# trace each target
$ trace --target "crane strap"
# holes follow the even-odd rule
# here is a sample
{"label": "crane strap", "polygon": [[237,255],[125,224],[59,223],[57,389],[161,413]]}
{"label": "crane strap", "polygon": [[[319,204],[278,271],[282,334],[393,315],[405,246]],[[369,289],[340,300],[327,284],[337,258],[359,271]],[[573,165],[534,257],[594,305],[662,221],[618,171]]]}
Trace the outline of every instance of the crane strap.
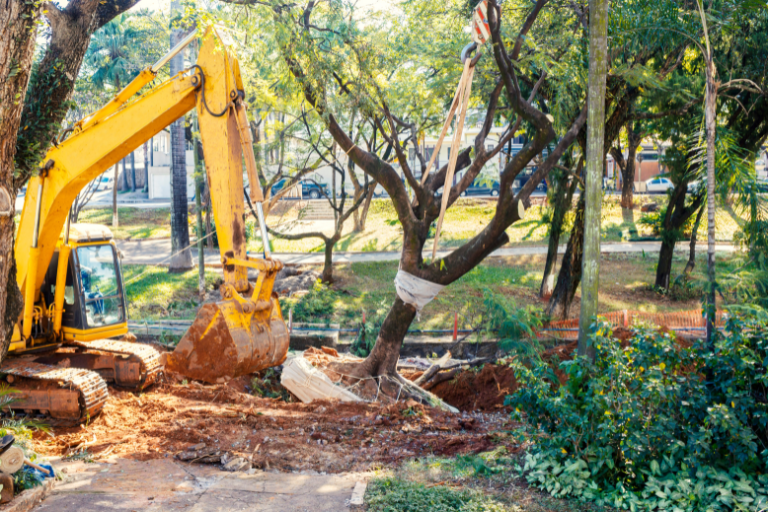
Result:
{"label": "crane strap", "polygon": [[432,258],[435,259],[441,229],[449,198],[462,138],[465,119],[469,101],[476,59],[465,58],[464,69],[455,96],[434,151],[422,177],[422,185],[426,182],[428,175],[440,149],[448,129],[454,116],[456,117],[456,124],[453,136],[448,166],[445,178],[440,212],[433,244]]}

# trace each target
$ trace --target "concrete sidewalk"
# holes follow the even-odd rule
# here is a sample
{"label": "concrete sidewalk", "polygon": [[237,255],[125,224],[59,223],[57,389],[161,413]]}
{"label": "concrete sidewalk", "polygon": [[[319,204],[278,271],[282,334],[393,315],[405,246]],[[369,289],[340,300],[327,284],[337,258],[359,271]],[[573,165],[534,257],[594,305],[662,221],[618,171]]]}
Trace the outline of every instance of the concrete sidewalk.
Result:
{"label": "concrete sidewalk", "polygon": [[224,472],[215,467],[199,464],[180,463],[169,458],[144,461],[116,458],[107,463],[54,462],[54,466],[63,479],[57,482],[51,494],[33,510],[37,512],[98,512],[106,510],[211,512],[215,511],[334,512],[350,510],[348,504],[357,481],[367,481],[369,474],[337,474],[331,475],[266,472],[252,469],[250,474],[242,472]]}
{"label": "concrete sidewalk", "polygon": [[[170,260],[171,250],[171,239],[155,239],[134,241],[117,240],[116,244],[123,254],[123,264],[158,265],[167,265]],[[368,253],[348,252],[334,252],[333,259],[334,263],[363,263],[393,261],[399,261],[401,252],[372,252]],[[661,242],[624,242],[622,243],[605,243],[601,245],[601,253],[659,253]],[[274,257],[287,264],[324,264],[324,253],[275,253]],[[523,247],[504,247],[495,251],[490,255],[499,257],[512,256],[543,255],[547,253],[547,246],[525,246]],[[220,266],[221,255],[217,251],[205,250],[206,265]],[[738,249],[733,244],[717,243],[717,252],[733,253]],[[689,252],[688,243],[677,243],[676,250],[682,252]],[[697,245],[697,251],[706,251],[707,245],[705,241]],[[437,251],[438,259],[446,256],[452,251]],[[197,249],[192,249],[194,263],[197,263]],[[424,251],[424,258],[431,258],[431,251]],[[565,245],[560,245],[559,253],[565,253]],[[261,257],[261,254],[251,253],[252,257]]]}

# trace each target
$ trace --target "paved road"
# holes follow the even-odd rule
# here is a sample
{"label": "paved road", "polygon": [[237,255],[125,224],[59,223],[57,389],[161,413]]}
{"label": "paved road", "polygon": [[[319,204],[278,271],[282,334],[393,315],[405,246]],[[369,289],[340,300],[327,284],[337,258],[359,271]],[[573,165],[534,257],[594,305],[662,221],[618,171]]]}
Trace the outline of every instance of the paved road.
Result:
{"label": "paved road", "polygon": [[350,510],[346,504],[351,497],[356,482],[368,480],[369,474],[339,474],[331,475],[276,473],[250,470],[252,474],[226,472],[201,464],[186,464],[167,459],[157,459],[144,462],[117,458],[111,464],[54,461],[54,466],[63,479],[57,482],[51,494],[33,510],[37,512],[100,512],[106,510],[142,511],[231,512],[237,511],[260,512],[264,511],[285,512],[335,512]]}
{"label": "paved road", "polygon": [[[142,264],[167,265],[170,260],[171,248],[170,239],[157,239],[155,240],[127,241],[116,241],[117,246],[123,252],[123,264]],[[368,253],[334,252],[333,263],[351,263],[399,261],[401,252],[372,252]],[[605,243],[601,245],[601,253],[658,253],[661,242],[626,242],[624,243]],[[273,256],[287,264],[322,264],[325,256],[321,253],[277,253]],[[547,254],[547,246],[526,246],[524,247],[506,247],[494,251],[490,256],[518,256]],[[218,266],[220,262],[219,252],[205,250],[206,265]],[[737,248],[730,244],[718,243],[717,252],[734,252]],[[676,249],[681,252],[686,252],[690,249],[688,243],[678,243]],[[697,244],[697,250],[706,251],[706,242]],[[438,257],[445,257],[451,251],[438,251]],[[197,251],[193,248],[193,261],[197,262]],[[431,251],[424,251],[425,258],[431,257]],[[565,244],[559,247],[559,253],[565,252]],[[252,254],[255,258],[261,255]]]}

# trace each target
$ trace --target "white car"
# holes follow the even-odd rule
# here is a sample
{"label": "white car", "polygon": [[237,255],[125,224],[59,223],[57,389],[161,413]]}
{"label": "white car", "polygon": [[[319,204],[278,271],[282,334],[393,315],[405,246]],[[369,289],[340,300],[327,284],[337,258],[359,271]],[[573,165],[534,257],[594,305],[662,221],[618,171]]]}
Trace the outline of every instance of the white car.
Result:
{"label": "white car", "polygon": [[674,184],[667,178],[659,177],[655,177],[650,179],[646,181],[646,189],[648,193],[665,193],[666,191],[674,188]]}

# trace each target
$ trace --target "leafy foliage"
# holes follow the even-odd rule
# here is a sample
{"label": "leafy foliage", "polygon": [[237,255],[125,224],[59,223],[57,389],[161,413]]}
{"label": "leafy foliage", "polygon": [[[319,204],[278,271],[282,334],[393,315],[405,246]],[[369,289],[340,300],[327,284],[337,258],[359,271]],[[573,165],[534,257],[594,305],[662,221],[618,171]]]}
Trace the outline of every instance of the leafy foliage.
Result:
{"label": "leafy foliage", "polygon": [[510,509],[491,499],[476,492],[468,491],[459,491],[443,486],[428,487],[422,484],[413,483],[390,477],[371,480],[366,495],[367,511],[372,512],[396,512],[400,511],[417,512],[504,512]]}
{"label": "leafy foliage", "polygon": [[388,312],[389,304],[386,300],[381,300],[373,314],[366,315],[366,322],[362,324],[358,333],[350,348],[351,353],[360,357],[367,357],[370,353],[374,346],[381,327]]}
{"label": "leafy foliage", "polygon": [[280,374],[273,368],[269,368],[263,372],[260,376],[257,375],[252,378],[250,387],[252,394],[263,397],[280,399],[286,402],[292,402],[292,397],[289,391],[280,385]]}
{"label": "leafy foliage", "polygon": [[608,325],[597,325],[590,340],[597,349],[596,364],[580,358],[560,365],[569,380],[559,387],[548,364],[536,363],[529,368],[514,362],[520,388],[507,402],[526,414],[528,427],[537,431],[536,443],[527,455],[522,470],[528,482],[557,496],[572,496],[623,509],[692,511],[757,510],[768,506],[768,476],[766,462],[768,443],[768,375],[768,325],[764,316],[747,315],[730,317],[724,332],[717,335],[716,353],[710,355],[701,342],[690,344],[679,342],[669,333],[640,329],[624,348],[610,337]]}
{"label": "leafy foliage", "polygon": [[321,322],[330,323],[330,318],[334,311],[334,303],[336,299],[335,293],[328,287],[324,285],[319,279],[308,292],[297,301],[293,308],[293,320],[299,322]]}
{"label": "leafy foliage", "polygon": [[537,355],[540,347],[534,330],[541,328],[544,320],[542,309],[529,306],[522,308],[512,308],[503,297],[485,288],[483,304],[485,311],[481,328],[491,336],[498,338],[498,346],[500,350],[507,352],[514,352],[529,356]]}

